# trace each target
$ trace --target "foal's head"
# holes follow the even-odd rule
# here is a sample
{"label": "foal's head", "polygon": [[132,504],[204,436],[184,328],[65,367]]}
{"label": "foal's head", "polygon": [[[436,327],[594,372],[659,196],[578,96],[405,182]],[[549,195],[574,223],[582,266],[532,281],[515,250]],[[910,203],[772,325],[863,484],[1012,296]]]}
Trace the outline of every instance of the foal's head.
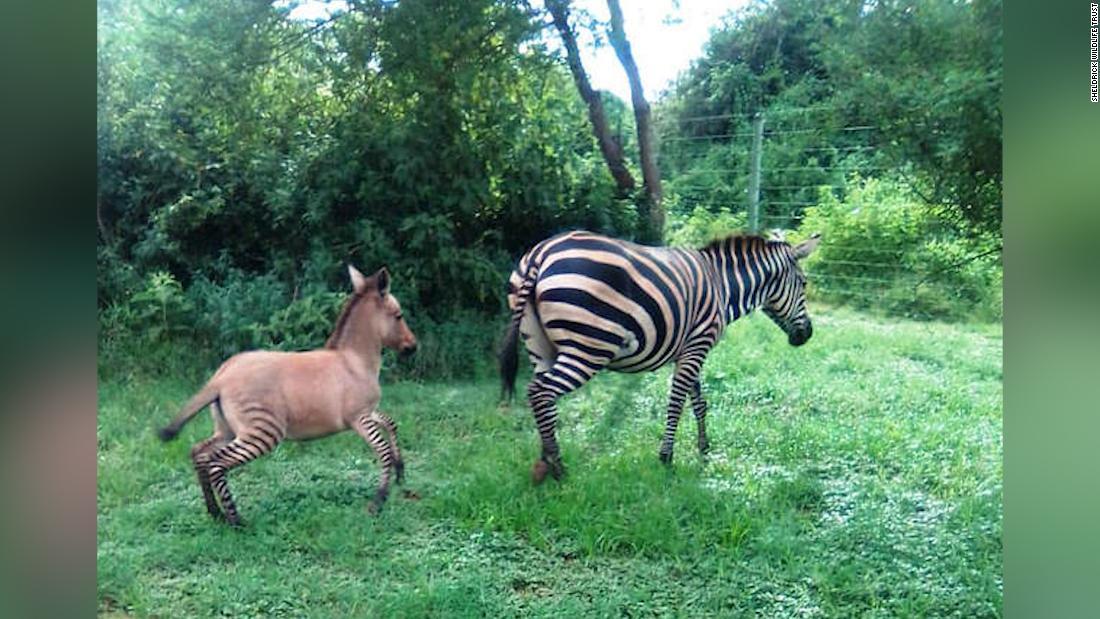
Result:
{"label": "foal's head", "polygon": [[354,293],[344,307],[334,331],[327,344],[328,348],[338,348],[345,339],[355,337],[357,341],[368,340],[405,355],[415,352],[418,341],[405,322],[399,301],[390,293],[390,275],[385,267],[368,277],[349,264],[348,269]]}
{"label": "foal's head", "polygon": [[811,253],[820,242],[820,236],[815,234],[808,240],[793,247],[782,244],[786,250],[781,255],[779,276],[764,300],[762,311],[787,333],[789,342],[793,346],[800,346],[810,339],[812,332],[812,324],[806,308],[805,288],[806,279],[798,263]]}

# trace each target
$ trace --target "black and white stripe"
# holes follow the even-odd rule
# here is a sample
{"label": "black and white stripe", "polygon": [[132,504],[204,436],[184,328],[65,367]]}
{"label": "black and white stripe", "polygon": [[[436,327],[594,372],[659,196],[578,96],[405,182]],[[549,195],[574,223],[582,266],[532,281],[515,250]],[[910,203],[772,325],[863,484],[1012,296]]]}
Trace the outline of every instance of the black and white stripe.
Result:
{"label": "black and white stripe", "polygon": [[505,392],[510,393],[515,375],[516,332],[522,337],[536,370],[527,392],[542,441],[542,459],[556,478],[562,471],[555,434],[557,398],[580,387],[602,368],[631,373],[653,370],[673,361],[676,365],[667,412],[667,424],[660,452],[661,460],[671,462],[674,437],[680,414],[688,394],[693,396],[693,411],[698,422],[700,450],[707,451],[705,417],[707,408],[698,380],[702,365],[727,324],[760,307],[788,334],[791,345],[802,345],[813,331],[805,306],[805,279],[796,262],[815,248],[818,237],[796,247],[781,241],[752,236],[733,236],[698,249],[643,246],[579,230],[559,235],[539,243],[522,257],[509,282],[509,304],[513,316],[501,361]]}

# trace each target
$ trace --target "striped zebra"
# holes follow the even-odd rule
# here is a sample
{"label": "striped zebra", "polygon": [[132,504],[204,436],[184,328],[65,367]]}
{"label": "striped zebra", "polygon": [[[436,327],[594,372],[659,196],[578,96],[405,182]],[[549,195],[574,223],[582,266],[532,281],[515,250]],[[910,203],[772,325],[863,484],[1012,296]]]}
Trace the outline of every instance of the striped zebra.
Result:
{"label": "striped zebra", "polygon": [[581,387],[603,368],[623,372],[652,371],[670,362],[676,363],[667,410],[667,422],[658,457],[666,464],[672,461],[674,438],[683,404],[690,393],[698,430],[698,449],[704,454],[709,448],[705,427],[707,407],[699,381],[701,366],[727,324],[759,307],[787,334],[790,345],[801,346],[812,336],[811,322],[805,306],[805,278],[798,264],[821,242],[819,234],[794,247],[784,241],[744,235],[731,236],[698,249],[644,246],[584,231],[572,231],[542,241],[524,255],[510,277],[508,301],[512,314],[500,360],[505,399],[513,396],[517,366],[518,333],[523,339],[535,371],[526,393],[541,437],[542,452],[531,473],[536,484],[549,472],[557,480],[564,471],[555,434],[556,399]]}

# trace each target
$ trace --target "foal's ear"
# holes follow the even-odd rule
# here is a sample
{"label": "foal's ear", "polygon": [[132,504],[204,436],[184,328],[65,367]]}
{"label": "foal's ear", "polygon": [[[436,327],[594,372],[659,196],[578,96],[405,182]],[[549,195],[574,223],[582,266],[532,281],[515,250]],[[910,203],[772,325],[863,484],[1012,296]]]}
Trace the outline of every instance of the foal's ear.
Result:
{"label": "foal's ear", "polygon": [[796,260],[802,260],[813,252],[819,244],[821,240],[821,233],[813,233],[809,239],[792,248],[792,252]]}
{"label": "foal's ear", "polygon": [[348,271],[354,292],[361,295],[367,288],[367,278],[357,269],[349,263],[347,266]]}
{"label": "foal's ear", "polygon": [[389,293],[390,285],[390,276],[386,267],[384,266],[372,276],[376,281],[377,290],[379,291],[380,296],[385,296]]}

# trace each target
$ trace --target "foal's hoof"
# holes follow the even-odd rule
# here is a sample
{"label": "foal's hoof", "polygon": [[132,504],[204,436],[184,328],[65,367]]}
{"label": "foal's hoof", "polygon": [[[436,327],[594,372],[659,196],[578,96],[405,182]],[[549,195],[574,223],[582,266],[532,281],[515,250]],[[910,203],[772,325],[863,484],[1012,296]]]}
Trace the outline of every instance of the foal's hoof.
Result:
{"label": "foal's hoof", "polygon": [[367,509],[371,515],[377,515],[381,512],[387,498],[388,492],[379,490],[374,497],[368,504]]}
{"label": "foal's hoof", "polygon": [[400,460],[395,463],[395,480],[398,485],[403,484],[405,477],[404,473],[405,467],[403,460]]}
{"label": "foal's hoof", "polygon": [[672,451],[666,452],[659,452],[659,458],[663,465],[671,465],[673,457]]}

